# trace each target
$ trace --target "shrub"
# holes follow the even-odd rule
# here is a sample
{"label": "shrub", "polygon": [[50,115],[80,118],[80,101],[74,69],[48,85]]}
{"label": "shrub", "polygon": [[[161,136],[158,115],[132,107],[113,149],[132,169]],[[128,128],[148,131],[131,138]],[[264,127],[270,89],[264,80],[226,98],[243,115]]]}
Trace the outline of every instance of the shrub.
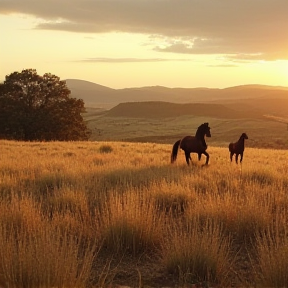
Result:
{"label": "shrub", "polygon": [[111,153],[113,150],[113,148],[109,145],[101,145],[99,149],[100,153]]}

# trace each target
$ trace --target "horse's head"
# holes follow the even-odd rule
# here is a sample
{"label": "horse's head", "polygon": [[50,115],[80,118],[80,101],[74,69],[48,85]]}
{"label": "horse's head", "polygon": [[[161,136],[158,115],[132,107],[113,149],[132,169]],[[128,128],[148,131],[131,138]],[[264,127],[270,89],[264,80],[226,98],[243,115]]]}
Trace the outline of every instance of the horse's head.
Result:
{"label": "horse's head", "polygon": [[209,128],[209,123],[205,123],[201,124],[198,128],[196,133],[196,137],[201,138],[205,136],[207,137],[211,137],[210,126]]}
{"label": "horse's head", "polygon": [[205,123],[201,125],[205,125],[204,126],[203,130],[205,131],[205,136],[207,137],[211,137],[210,126],[209,128],[209,123]]}
{"label": "horse's head", "polygon": [[244,139],[248,139],[248,137],[246,133],[242,133],[241,137],[240,138]]}

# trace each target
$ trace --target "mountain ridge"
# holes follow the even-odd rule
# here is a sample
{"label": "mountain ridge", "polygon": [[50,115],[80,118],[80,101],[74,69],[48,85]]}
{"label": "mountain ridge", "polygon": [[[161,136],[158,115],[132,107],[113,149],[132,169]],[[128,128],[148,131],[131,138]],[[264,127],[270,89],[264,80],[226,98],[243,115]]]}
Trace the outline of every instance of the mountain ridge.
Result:
{"label": "mountain ridge", "polygon": [[243,84],[234,86],[230,86],[223,88],[211,88],[203,86],[195,87],[188,87],[186,88],[177,86],[175,87],[169,87],[160,85],[144,86],[138,86],[140,87],[134,86],[130,87],[120,88],[117,89],[102,85],[91,81],[73,78],[69,78],[69,79],[64,80],[68,86],[71,85],[75,85],[75,83],[79,83],[81,86],[81,83],[97,87],[100,87],[111,90],[115,90],[136,89],[158,89],[156,88],[163,89],[161,88],[168,89],[181,89],[210,90],[220,90],[244,88],[256,88],[267,89],[274,88],[282,90],[288,90],[288,86],[273,85],[257,84]]}
{"label": "mountain ridge", "polygon": [[219,101],[223,101],[239,99],[246,99],[273,98],[288,99],[288,87],[263,85],[254,84],[242,85],[224,88],[207,88],[203,87],[189,88],[170,88],[162,86],[150,86],[115,89],[84,80],[74,79],[67,79],[66,82],[67,86],[71,91],[71,96],[75,98],[82,99],[87,107],[110,109],[121,103],[130,102],[162,101],[176,103],[186,103],[199,102],[203,103]]}

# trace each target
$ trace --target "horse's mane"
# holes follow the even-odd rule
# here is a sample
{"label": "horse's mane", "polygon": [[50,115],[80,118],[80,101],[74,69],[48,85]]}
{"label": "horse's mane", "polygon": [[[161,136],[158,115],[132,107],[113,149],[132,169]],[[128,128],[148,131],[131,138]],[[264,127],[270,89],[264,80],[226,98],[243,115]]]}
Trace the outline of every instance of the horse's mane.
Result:
{"label": "horse's mane", "polygon": [[209,130],[209,123],[206,122],[206,123],[201,124],[198,128],[196,132],[195,137],[200,140],[204,147],[207,148],[207,145],[205,139],[205,135],[208,128]]}
{"label": "horse's mane", "polygon": [[197,130],[195,136],[199,139],[203,139],[206,132],[209,127],[209,123],[204,123],[200,125]]}

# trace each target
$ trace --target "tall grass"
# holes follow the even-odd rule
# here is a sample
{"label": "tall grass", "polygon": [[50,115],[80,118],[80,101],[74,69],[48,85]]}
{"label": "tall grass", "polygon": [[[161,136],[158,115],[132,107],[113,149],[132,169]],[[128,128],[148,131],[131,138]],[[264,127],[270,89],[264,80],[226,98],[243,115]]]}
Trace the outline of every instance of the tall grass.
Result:
{"label": "tall grass", "polygon": [[287,286],[287,239],[288,183],[286,175],[288,154],[286,150],[266,150],[246,148],[242,165],[230,163],[228,149],[216,147],[208,147],[211,161],[209,167],[203,167],[192,154],[193,164],[188,168],[181,150],[176,163],[170,164],[171,145],[162,144],[111,142],[71,142],[29,143],[10,141],[0,141],[0,286],[7,287],[82,287],[111,285],[123,281],[121,263],[129,259],[142,265],[130,269],[138,273],[134,281],[127,279],[132,286],[153,284],[153,273],[147,273],[147,266],[159,267],[164,279],[168,278],[178,285],[226,286],[261,285],[277,287]]}
{"label": "tall grass", "polygon": [[102,231],[103,243],[103,249],[104,249],[118,256],[129,255],[138,257],[144,253],[153,253],[160,246],[162,234],[161,220],[155,212],[155,208],[150,198],[145,197],[137,192],[137,190],[128,188],[128,190],[124,195],[120,195],[115,191],[111,192],[105,211],[99,217],[101,222],[100,229]]}
{"label": "tall grass", "polygon": [[[83,245],[82,240],[83,236],[79,230],[77,234],[72,234],[69,226],[62,230],[59,221],[51,221],[42,215],[40,206],[36,204],[33,199],[24,197],[24,199],[15,198],[13,197],[10,203],[1,203],[0,208],[1,212],[0,223],[0,283],[5,287],[87,287],[97,246],[95,241],[91,238]],[[70,216],[69,223],[72,222]]]}
{"label": "tall grass", "polygon": [[257,252],[254,262],[256,269],[256,274],[258,278],[258,282],[263,286],[268,287],[287,287],[288,283],[288,277],[287,273],[288,269],[288,241],[287,218],[287,211],[282,211],[281,214],[276,214],[274,220],[277,225],[272,225],[266,229],[257,234],[256,240],[256,244],[255,244]]}

